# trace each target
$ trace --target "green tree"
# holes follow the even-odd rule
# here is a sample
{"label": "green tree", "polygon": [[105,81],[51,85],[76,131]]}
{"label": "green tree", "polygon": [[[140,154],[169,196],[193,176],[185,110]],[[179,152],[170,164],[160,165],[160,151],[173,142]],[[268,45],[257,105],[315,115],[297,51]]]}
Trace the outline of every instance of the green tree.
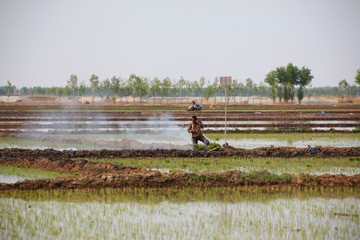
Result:
{"label": "green tree", "polygon": [[296,83],[298,86],[299,84],[299,88],[297,92],[297,96],[299,104],[301,103],[301,102],[304,97],[304,93],[303,88],[310,84],[313,77],[311,74],[311,70],[307,68],[304,67],[303,66],[301,70],[298,70],[298,77]]}
{"label": "green tree", "polygon": [[214,93],[215,103],[216,105],[216,100],[217,96],[221,89],[220,85],[219,84],[219,80],[217,76],[214,80],[214,82],[212,84],[212,88]]}
{"label": "green tree", "polygon": [[156,97],[157,93],[161,92],[160,91],[160,88],[161,82],[156,76],[150,83],[150,90],[153,96],[153,100],[154,104],[156,101]]}
{"label": "green tree", "polygon": [[64,92],[64,88],[60,87],[57,89],[58,96],[61,98],[63,96]]}
{"label": "green tree", "polygon": [[129,80],[129,86],[132,88],[133,92],[133,101],[135,105],[135,97],[138,95],[140,97],[140,101],[142,101],[142,97],[146,95],[148,87],[148,82],[146,81],[142,78],[133,74],[131,74]]}
{"label": "green tree", "polygon": [[260,101],[262,104],[262,99],[265,94],[266,94],[266,89],[267,91],[266,84],[265,86],[264,82],[260,82],[258,89],[260,96]]}
{"label": "green tree", "polygon": [[56,94],[57,88],[55,87],[51,87],[50,90],[51,93],[54,97]]}
{"label": "green tree", "polygon": [[8,98],[12,95],[11,94],[13,91],[12,83],[9,81],[7,81],[7,87],[6,85],[5,90],[7,94]]}
{"label": "green tree", "polygon": [[99,77],[97,75],[93,74],[90,78],[89,80],[91,85],[92,97],[92,104],[94,104],[94,101],[95,93],[98,87],[99,83]]}
{"label": "green tree", "polygon": [[211,96],[213,95],[214,91],[213,85],[208,82],[207,85],[208,86],[204,89],[205,99],[208,101]]}
{"label": "green tree", "polygon": [[79,86],[79,95],[82,96],[85,94],[86,90],[86,86],[85,82],[81,82]]}
{"label": "green tree", "polygon": [[265,81],[267,83],[271,86],[271,98],[274,102],[276,98],[274,97],[275,91],[280,102],[281,102],[283,98],[286,103],[290,100],[293,102],[295,94],[295,86],[300,86],[300,91],[298,91],[298,96],[300,99],[299,104],[303,98],[304,94],[302,92],[304,87],[310,83],[313,77],[311,73],[310,69],[304,67],[300,69],[291,63],[289,63],[286,68],[284,67],[279,67],[274,71],[269,72],[266,76]]}
{"label": "green tree", "polygon": [[347,92],[348,94],[349,85],[345,79],[341,80],[343,81],[340,81],[338,85],[339,89],[339,97],[343,100],[346,94]]}
{"label": "green tree", "polygon": [[277,80],[276,71],[271,71],[266,75],[265,82],[270,85],[270,97],[273,103],[275,102],[278,95],[277,96],[277,91],[278,87]]}
{"label": "green tree", "polygon": [[171,85],[171,79],[170,81],[169,77],[166,77],[161,83],[160,87],[161,89],[160,93],[162,97],[162,98],[170,96],[169,95],[169,91],[171,87],[172,83]]}
{"label": "green tree", "polygon": [[38,87],[31,87],[29,90],[31,95],[36,95],[38,92]]}
{"label": "green tree", "polygon": [[359,85],[360,85],[360,69],[358,69],[355,77],[355,83]]}
{"label": "green tree", "polygon": [[78,83],[78,80],[77,75],[72,74],[70,77],[71,78],[67,81],[67,85],[72,89],[73,95],[73,100],[75,100],[75,91],[77,87]]}
{"label": "green tree", "polygon": [[[189,80],[185,80],[185,83],[187,95],[189,97],[191,95],[192,89],[192,82]],[[187,98],[188,103],[189,101],[189,99]]]}
{"label": "green tree", "polygon": [[67,86],[69,85],[65,86],[64,91],[64,95],[66,96],[70,96],[71,94],[71,90],[69,86]]}
{"label": "green tree", "polygon": [[105,79],[101,84],[104,89],[105,89],[106,95],[106,99],[109,100],[109,96],[111,87],[111,83],[109,79]]}
{"label": "green tree", "polygon": [[247,93],[247,97],[248,96],[252,95],[253,91],[254,82],[253,81],[251,78],[247,78],[245,81],[245,88]]}
{"label": "green tree", "polygon": [[179,81],[178,81],[176,85],[179,89],[180,93],[180,102],[182,102],[183,94],[183,89],[186,84],[186,82],[182,76],[181,77]]}
{"label": "green tree", "polygon": [[197,92],[200,88],[199,83],[198,81],[195,81],[191,82],[191,89],[192,95],[193,97],[197,96]]}
{"label": "green tree", "polygon": [[300,105],[303,98],[304,98],[304,94],[303,87],[300,86],[298,90],[297,89],[297,94],[298,102]]}
{"label": "green tree", "polygon": [[233,79],[232,84],[227,86],[228,90],[229,97],[231,96],[233,97],[233,101],[235,102],[235,98],[238,91],[239,93],[240,83],[235,79]]}
{"label": "green tree", "polygon": [[291,63],[289,63],[286,68],[286,83],[284,87],[286,87],[287,97],[287,99],[283,99],[287,102],[290,100],[291,102],[292,104],[295,96],[295,87],[298,83],[299,79],[299,75],[300,73],[298,67],[295,66]]}
{"label": "green tree", "polygon": [[137,87],[136,75],[135,74],[131,74],[128,81],[128,85],[132,90],[133,103],[135,104],[136,91]]}
{"label": "green tree", "polygon": [[203,77],[200,77],[199,82],[197,88],[198,86],[198,95],[200,95],[200,102],[202,101],[203,93],[203,88],[205,84],[205,77],[201,76]]}
{"label": "green tree", "polygon": [[120,93],[120,78],[118,78],[115,76],[114,75],[111,79],[111,88],[113,95],[119,95]]}
{"label": "green tree", "polygon": [[313,89],[312,91],[312,84],[309,84],[309,86],[307,90],[307,96],[309,103],[311,98],[311,97]]}
{"label": "green tree", "polygon": [[137,82],[137,91],[140,98],[140,102],[142,102],[143,97],[148,93],[149,86],[149,82],[148,82],[147,78],[145,78],[137,76],[136,80]]}

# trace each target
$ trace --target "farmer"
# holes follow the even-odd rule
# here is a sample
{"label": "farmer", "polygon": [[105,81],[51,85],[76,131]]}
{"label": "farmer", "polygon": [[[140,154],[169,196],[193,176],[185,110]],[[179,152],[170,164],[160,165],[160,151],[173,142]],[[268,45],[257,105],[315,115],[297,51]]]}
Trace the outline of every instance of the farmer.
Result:
{"label": "farmer", "polygon": [[199,141],[203,142],[207,147],[210,143],[209,140],[202,134],[201,129],[203,126],[202,122],[198,120],[196,116],[192,116],[192,122],[188,125],[188,129],[187,129],[189,133],[192,133],[192,143],[197,145],[198,141]]}
{"label": "farmer", "polygon": [[197,104],[193,99],[192,103],[193,104],[189,106],[187,110],[189,111],[202,110],[203,105]]}
{"label": "farmer", "polygon": [[314,151],[318,151],[321,152],[327,150],[325,149],[321,149],[321,147],[311,147],[309,144],[308,147],[306,150],[307,151],[312,151],[310,152]]}

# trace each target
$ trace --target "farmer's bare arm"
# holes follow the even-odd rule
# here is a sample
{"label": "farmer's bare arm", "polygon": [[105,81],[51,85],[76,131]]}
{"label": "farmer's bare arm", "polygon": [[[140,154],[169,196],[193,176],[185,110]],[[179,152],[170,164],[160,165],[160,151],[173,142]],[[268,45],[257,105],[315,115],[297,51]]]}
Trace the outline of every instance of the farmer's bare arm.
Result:
{"label": "farmer's bare arm", "polygon": [[191,133],[192,128],[192,124],[189,124],[187,129],[188,133]]}

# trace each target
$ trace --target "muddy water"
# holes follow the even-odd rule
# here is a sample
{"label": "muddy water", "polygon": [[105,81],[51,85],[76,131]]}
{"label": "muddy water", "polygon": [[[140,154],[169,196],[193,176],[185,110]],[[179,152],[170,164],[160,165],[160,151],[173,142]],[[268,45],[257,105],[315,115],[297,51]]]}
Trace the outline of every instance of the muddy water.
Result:
{"label": "muddy water", "polygon": [[[66,140],[54,142],[49,140],[47,136],[51,137],[53,135],[42,135],[44,140],[38,140],[35,145],[32,141],[13,141],[10,143],[6,141],[0,141],[0,149],[7,148],[20,148],[41,149],[52,148],[60,150],[73,148],[86,150],[93,149],[98,145],[92,143],[86,144],[86,141],[101,142],[101,147],[105,147],[108,142],[108,149],[116,149],[123,145],[120,142],[124,140],[130,139],[140,143],[138,144],[147,144],[152,146],[155,148],[161,148],[161,145],[167,144],[183,149],[191,146],[191,135],[184,130],[182,131],[170,131],[157,134],[130,134],[124,134],[88,135],[84,134],[80,135],[67,135]],[[309,145],[313,146],[334,147],[360,147],[360,138],[354,138],[350,139],[344,138],[309,138],[309,140],[285,140],[273,138],[272,139],[264,138],[258,138],[234,139],[228,138],[227,141],[231,146],[238,148],[251,149],[261,147],[290,147],[305,148]],[[220,144],[224,144],[224,138],[217,140],[209,138],[210,142],[215,142]],[[77,145],[78,141],[83,143],[81,145]],[[137,149],[135,145],[133,149]]]}
{"label": "muddy water", "polygon": [[26,179],[30,179],[28,178],[20,177],[16,175],[9,175],[1,174],[0,172],[0,183],[15,183],[19,181],[22,181]]}
{"label": "muddy water", "polygon": [[[360,146],[360,138],[354,139],[336,139],[320,138],[318,139],[310,139],[306,141],[300,140],[289,140],[267,139],[228,139],[227,142],[231,145],[235,147],[240,148],[250,149],[260,147],[268,147],[272,146],[277,147],[290,147],[305,148],[309,145],[313,146],[344,147],[356,147]],[[222,142],[220,138],[220,142]]]}

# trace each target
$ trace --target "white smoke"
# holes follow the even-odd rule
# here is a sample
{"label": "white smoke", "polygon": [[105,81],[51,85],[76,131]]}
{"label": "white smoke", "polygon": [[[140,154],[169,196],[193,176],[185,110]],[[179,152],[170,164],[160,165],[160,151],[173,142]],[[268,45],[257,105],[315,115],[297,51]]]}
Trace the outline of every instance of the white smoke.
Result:
{"label": "white smoke", "polygon": [[191,135],[187,133],[187,127],[181,126],[182,125],[173,120],[174,116],[169,113],[162,114],[154,114],[145,121],[137,121],[134,119],[132,123],[119,123],[118,127],[121,129],[127,129],[128,131],[121,135],[128,140],[137,141],[145,145],[150,149],[187,149],[191,141]]}

